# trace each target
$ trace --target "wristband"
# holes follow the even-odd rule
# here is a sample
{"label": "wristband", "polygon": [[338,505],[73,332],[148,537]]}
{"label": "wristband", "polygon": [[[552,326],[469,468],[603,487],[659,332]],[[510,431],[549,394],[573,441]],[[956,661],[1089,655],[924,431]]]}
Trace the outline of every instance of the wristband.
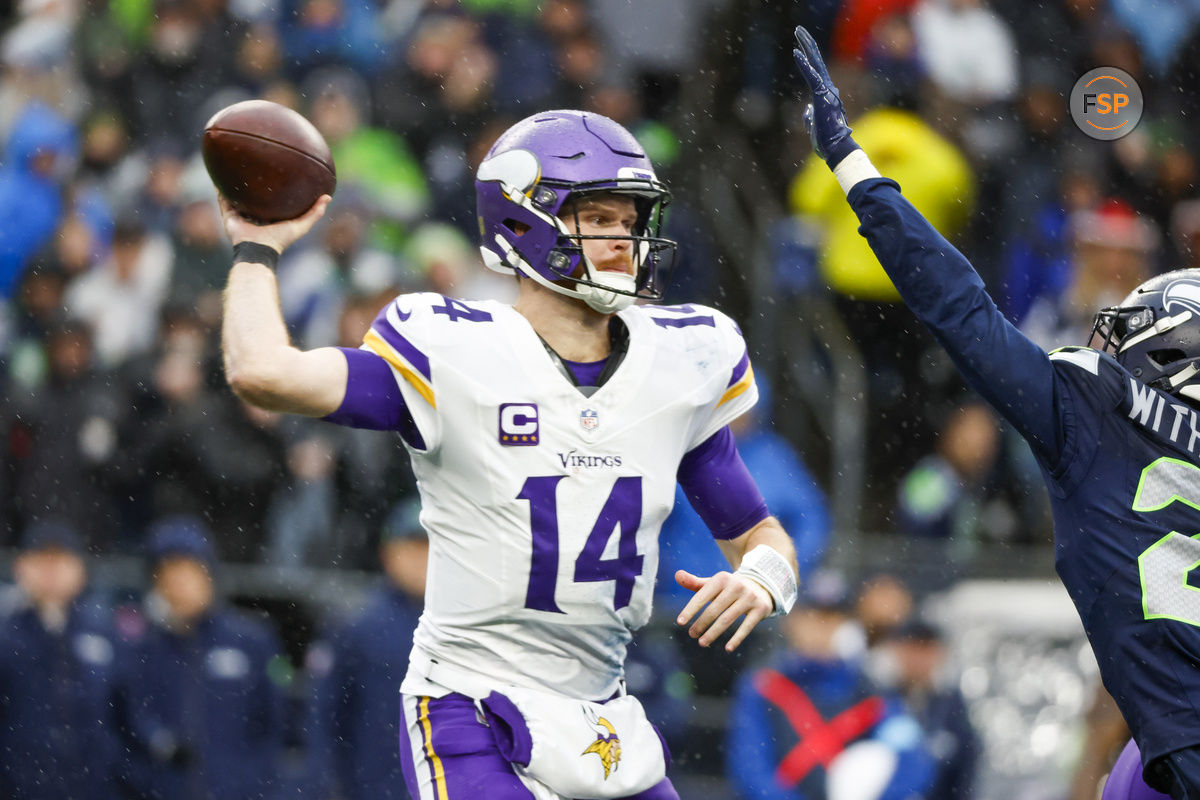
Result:
{"label": "wristband", "polygon": [[870,161],[865,152],[860,149],[856,149],[844,157],[833,169],[833,173],[844,192],[848,195],[853,186],[866,179],[882,177],[879,172]]}
{"label": "wristband", "polygon": [[233,246],[233,263],[255,263],[262,264],[273,270],[276,268],[280,254],[273,248],[267,245],[250,241],[243,241]]}
{"label": "wristband", "polygon": [[770,617],[790,612],[797,597],[797,580],[791,566],[785,557],[768,545],[760,544],[745,554],[735,574],[751,579],[763,586],[773,600],[774,609]]}

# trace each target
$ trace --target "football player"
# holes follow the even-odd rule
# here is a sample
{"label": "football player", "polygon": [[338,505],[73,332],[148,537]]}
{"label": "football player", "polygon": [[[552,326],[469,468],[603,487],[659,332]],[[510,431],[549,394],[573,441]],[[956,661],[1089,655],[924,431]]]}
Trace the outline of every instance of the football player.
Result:
{"label": "football player", "polygon": [[237,395],[262,408],[320,417],[343,425],[397,431],[414,462],[430,544],[428,589],[402,693],[407,781],[414,799],[470,797],[517,798],[572,796],[674,798],[660,741],[623,691],[622,663],[631,632],[648,621],[657,559],[657,536],[679,482],[736,569],[705,577],[679,571],[675,578],[694,593],[677,618],[704,647],[732,629],[725,649],[734,650],[762,618],[789,610],[796,594],[796,562],[790,538],[774,519],[742,463],[727,424],[752,406],[757,396],[745,342],[733,321],[709,307],[636,305],[660,297],[676,244],[657,235],[669,196],[635,138],[608,117],[575,111],[553,111],[526,118],[502,134],[477,170],[477,206],[484,264],[519,280],[517,303],[465,302],[432,293],[401,295],[380,312],[360,349],[297,350],[290,345],[279,313],[273,264],[324,212],[328,196],[297,220],[257,227],[222,203],[226,229],[236,247],[224,305],[223,346],[227,377]]}
{"label": "football player", "polygon": [[816,150],[831,168],[861,222],[860,230],[912,311],[933,331],[965,377],[1030,443],[1049,489],[1055,524],[1056,569],[1073,600],[1097,658],[1104,683],[1125,716],[1141,755],[1146,783],[1178,800],[1200,797],[1200,593],[1191,581],[1200,558],[1200,283],[1200,270],[1178,270],[1141,284],[1120,306],[1098,311],[1092,340],[1098,347],[1068,346],[1047,354],[1020,333],[998,311],[971,265],[904,199],[897,184],[881,176],[851,136],[840,99],[811,35],[798,27],[795,60],[813,96],[805,115]]}

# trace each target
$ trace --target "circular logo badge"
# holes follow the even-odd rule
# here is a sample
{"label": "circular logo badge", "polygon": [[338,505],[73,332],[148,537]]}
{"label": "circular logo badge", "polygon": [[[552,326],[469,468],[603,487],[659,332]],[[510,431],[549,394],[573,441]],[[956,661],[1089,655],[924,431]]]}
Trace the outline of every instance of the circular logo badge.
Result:
{"label": "circular logo badge", "polygon": [[1143,110],[1143,95],[1136,81],[1125,71],[1111,67],[1099,67],[1088,72],[1075,83],[1070,96],[1070,111],[1075,124],[1085,133],[1095,139],[1109,141],[1121,138],[1133,130],[1140,120]]}

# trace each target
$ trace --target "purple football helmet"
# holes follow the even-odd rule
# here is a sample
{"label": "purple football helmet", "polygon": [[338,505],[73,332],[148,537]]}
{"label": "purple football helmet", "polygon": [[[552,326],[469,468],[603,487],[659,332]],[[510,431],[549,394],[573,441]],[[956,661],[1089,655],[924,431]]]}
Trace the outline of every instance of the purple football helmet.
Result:
{"label": "purple football helmet", "polygon": [[1140,284],[1119,306],[1102,309],[1095,318],[1093,337],[1100,336],[1100,349],[1113,353],[1118,362],[1144,383],[1178,397],[1200,408],[1200,269],[1193,268],[1165,273]]}
{"label": "purple football helmet", "polygon": [[[663,210],[670,200],[670,192],[656,177],[651,164],[638,142],[625,128],[609,118],[589,112],[562,110],[534,114],[511,127],[497,140],[479,167],[475,183],[483,260],[490,269],[506,273],[517,272],[557,292],[580,299],[600,313],[613,313],[631,304],[637,298],[660,300],[676,256],[676,243],[660,237]],[[633,197],[638,219],[630,236],[578,235],[559,218],[570,199],[596,192],[616,193]],[[582,239],[630,239],[636,276],[600,271],[583,254]]]}

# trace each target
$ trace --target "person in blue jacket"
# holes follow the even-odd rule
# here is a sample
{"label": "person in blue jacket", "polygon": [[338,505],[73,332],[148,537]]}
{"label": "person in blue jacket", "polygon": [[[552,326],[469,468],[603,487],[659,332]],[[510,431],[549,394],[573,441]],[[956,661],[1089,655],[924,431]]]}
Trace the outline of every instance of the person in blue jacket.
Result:
{"label": "person in blue jacket", "polygon": [[277,785],[284,734],[284,695],[269,673],[272,662],[280,656],[280,643],[271,627],[219,602],[212,575],[217,562],[205,525],[197,518],[173,515],[152,525],[148,549],[154,587],[147,600],[148,625],[132,643],[127,666],[122,671],[122,690],[129,717],[126,726],[131,750],[125,777],[132,796],[152,800],[267,800]]}
{"label": "person in blue jacket", "polygon": [[64,212],[63,177],[67,175],[77,150],[77,134],[72,124],[46,105],[36,101],[28,105],[18,116],[0,157],[0,253],[0,300],[11,298],[22,275],[39,249],[49,242]]}
{"label": "person in blue jacket", "polygon": [[844,582],[834,573],[818,572],[805,584],[803,600],[780,623],[788,648],[763,667],[744,673],[735,688],[725,749],[727,776],[739,795],[750,800],[842,800],[849,795],[864,800],[897,800],[920,796],[932,786],[935,766],[918,722],[906,712],[903,701],[897,693],[883,690],[868,678],[861,663],[865,645],[861,630],[851,621]]}
{"label": "person in blue jacket", "polygon": [[1013,327],[996,307],[970,263],[904,199],[896,183],[881,176],[851,136],[842,104],[812,36],[798,27],[795,61],[813,96],[806,114],[815,149],[831,168],[860,221],[860,230],[911,310],[933,332],[970,385],[1028,441],[1048,487],[1055,527],[1055,567],[1077,610],[1098,662],[1102,680],[1128,723],[1141,759],[1145,784],[1178,800],[1200,798],[1200,604],[1196,575],[1200,559],[1200,269],[1170,271],[1144,282],[1118,306],[1098,310],[1090,346],[1063,347],[1048,354]]}
{"label": "person in blue jacket", "polygon": [[384,579],[368,597],[364,610],[311,647],[306,661],[314,689],[308,741],[313,769],[321,797],[337,797],[346,800],[405,800],[408,796],[402,772],[400,750],[400,685],[407,670],[413,635],[423,607],[428,541],[418,519],[419,503],[409,500],[394,507],[383,528],[379,553]]}
{"label": "person in blue jacket", "polygon": [[0,796],[9,800],[110,800],[116,798],[117,720],[114,712],[116,635],[111,610],[86,593],[87,573],[81,537],[73,530],[58,522],[40,521],[26,529],[23,547],[12,567],[20,596],[19,606],[0,625]]}

